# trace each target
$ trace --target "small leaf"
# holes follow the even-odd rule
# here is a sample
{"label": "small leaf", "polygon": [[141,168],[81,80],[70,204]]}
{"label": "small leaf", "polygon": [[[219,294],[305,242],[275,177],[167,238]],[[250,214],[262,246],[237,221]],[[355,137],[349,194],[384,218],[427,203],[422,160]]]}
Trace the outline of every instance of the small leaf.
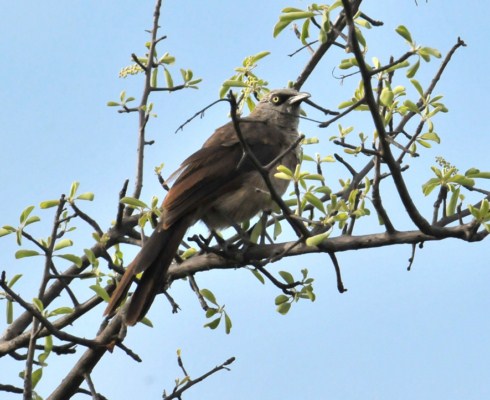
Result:
{"label": "small leaf", "polygon": [[382,91],[380,97],[381,104],[387,107],[391,106],[393,102],[394,97],[394,93],[393,92],[390,88],[386,87],[384,87]]}
{"label": "small leaf", "polygon": [[403,105],[410,111],[415,113],[419,113],[419,109],[417,105],[408,99],[404,101]]}
{"label": "small leaf", "polygon": [[216,299],[214,295],[210,290],[206,289],[201,289],[199,292],[204,298],[215,305],[219,306],[218,305]]}
{"label": "small leaf", "polygon": [[423,89],[420,83],[415,79],[410,79],[410,81],[416,89],[420,96],[420,97],[424,97],[424,94]]}
{"label": "small leaf", "polygon": [[210,318],[218,313],[219,310],[215,308],[208,308],[206,311],[205,316],[206,314],[206,318]]}
{"label": "small leaf", "polygon": [[73,312],[73,308],[69,307],[64,306],[66,307],[61,307],[57,308],[52,311],[50,311],[48,316],[54,316],[66,314],[69,314]]}
{"label": "small leaf", "polygon": [[158,68],[154,68],[151,75],[151,87],[155,88],[156,87],[158,86]]}
{"label": "small leaf", "polygon": [[290,284],[294,283],[294,278],[291,273],[290,273],[286,271],[279,271],[279,275],[283,278],[286,283]]}
{"label": "small leaf", "polygon": [[68,247],[72,246],[73,245],[73,241],[69,239],[63,239],[55,243],[54,249],[55,251],[58,250]]}
{"label": "small leaf", "polygon": [[306,245],[309,246],[317,246],[330,236],[330,232],[329,230],[329,232],[325,232],[320,234],[309,237],[306,241]]}
{"label": "small leaf", "polygon": [[71,262],[76,265],[80,268],[82,266],[82,262],[83,263],[81,258],[73,254],[63,254],[59,255],[56,255],[56,257],[62,258]]}
{"label": "small leaf", "polygon": [[109,303],[110,297],[107,292],[102,286],[98,285],[91,285],[90,288],[91,289],[101,298],[105,301]]}
{"label": "small leaf", "polygon": [[32,388],[35,388],[38,383],[42,377],[43,369],[41,368],[39,368],[32,372],[31,381],[32,379]]}
{"label": "small leaf", "polygon": [[446,214],[449,216],[455,214],[457,203],[459,199],[460,189],[459,187],[452,191],[452,194],[449,202],[446,209]]}
{"label": "small leaf", "polygon": [[120,103],[112,101],[109,101],[105,104],[110,107],[120,106]]}
{"label": "small leaf", "polygon": [[42,312],[44,309],[44,307],[42,301],[38,298],[33,298],[33,304],[38,311]]}
{"label": "small leaf", "polygon": [[12,277],[12,278],[8,283],[8,287],[11,288],[12,288],[15,283],[22,277],[22,274],[17,274]]}
{"label": "small leaf", "polygon": [[265,284],[265,280],[260,271],[256,269],[252,269],[251,271],[256,278],[263,284]]}
{"label": "small leaf", "polygon": [[276,309],[276,311],[280,313],[282,315],[286,315],[290,309],[291,307],[291,303],[281,303]]}
{"label": "small leaf", "polygon": [[275,298],[275,305],[277,306],[282,304],[288,302],[289,298],[289,297],[283,294],[279,295]]}
{"label": "small leaf", "polygon": [[13,321],[13,302],[10,300],[8,300],[6,306],[6,318],[7,324],[11,324]]}
{"label": "small leaf", "polygon": [[40,220],[41,219],[37,216],[32,216],[28,218],[26,219],[28,220],[26,220],[24,225],[26,226],[36,222],[39,222]]}
{"label": "small leaf", "polygon": [[5,226],[1,228],[0,229],[0,237],[7,235],[16,231],[16,229],[10,226]]}
{"label": "small leaf", "polygon": [[81,194],[75,199],[82,200],[93,201],[94,197],[94,193],[90,192],[86,192],[86,193]]}
{"label": "small leaf", "polygon": [[124,197],[119,201],[122,203],[134,208],[149,208],[147,204],[140,200],[132,197]]}
{"label": "small leaf", "polygon": [[274,240],[275,240],[281,235],[282,231],[281,223],[276,219],[274,221],[274,227],[273,236]]}
{"label": "small leaf", "polygon": [[306,192],[308,193],[305,193],[304,197],[307,201],[309,203],[319,210],[323,213],[326,214],[324,206],[321,200],[310,192]]}
{"label": "small leaf", "polygon": [[164,72],[166,83],[168,88],[173,88],[174,86],[173,80],[171,75],[167,68],[164,68]]}
{"label": "small leaf", "polygon": [[33,206],[29,206],[25,208],[21,214],[20,219],[20,223],[23,224],[24,224],[30,214],[35,207]]}
{"label": "small leaf", "polygon": [[35,256],[40,255],[40,253],[36,251],[32,250],[20,249],[22,250],[18,250],[15,254],[15,258],[18,259],[22,258]]}
{"label": "small leaf", "polygon": [[420,136],[421,139],[425,140],[429,140],[433,141],[437,143],[440,143],[440,139],[438,135],[434,132],[427,132]]}
{"label": "small leaf", "polygon": [[213,330],[217,328],[221,320],[221,317],[219,317],[212,321],[205,324],[204,327],[208,327]]}
{"label": "small leaf", "polygon": [[224,314],[225,318],[225,330],[226,334],[229,334],[231,331],[232,326],[232,322],[231,319],[227,313]]}
{"label": "small leaf", "polygon": [[149,326],[147,327],[153,328],[153,325],[150,319],[146,317],[145,317],[138,322],[142,323],[144,325]]}
{"label": "small leaf", "polygon": [[70,189],[70,193],[68,197],[69,199],[73,199],[79,186],[79,182],[75,181],[76,182],[73,182]]}
{"label": "small leaf", "polygon": [[475,182],[474,180],[465,176],[459,174],[455,174],[450,180],[452,182],[458,183],[462,185],[469,186],[471,187],[474,186]]}
{"label": "small leaf", "polygon": [[51,208],[59,205],[60,200],[48,200],[40,203],[40,208],[43,209]]}
{"label": "small leaf", "polygon": [[418,70],[420,66],[420,60],[418,60],[407,70],[406,75],[407,78],[413,78]]}
{"label": "small leaf", "polygon": [[410,43],[414,43],[413,42],[411,35],[409,31],[405,26],[401,25],[394,30],[397,32],[397,33]]}

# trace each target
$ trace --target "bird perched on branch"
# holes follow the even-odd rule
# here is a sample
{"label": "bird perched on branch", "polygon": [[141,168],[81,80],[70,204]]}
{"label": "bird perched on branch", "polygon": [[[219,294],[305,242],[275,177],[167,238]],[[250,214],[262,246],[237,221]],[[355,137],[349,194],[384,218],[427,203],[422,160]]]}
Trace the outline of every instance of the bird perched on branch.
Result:
{"label": "bird perched on branch", "polygon": [[[274,191],[280,196],[286,191],[289,182],[274,177],[277,165],[282,164],[293,170],[298,162],[298,147],[293,145],[299,140],[298,127],[301,102],[308,98],[309,94],[290,89],[280,89],[271,91],[263,97],[249,116],[237,119],[238,129],[233,121],[217,129],[199,150],[186,159],[172,176],[176,180],[162,203],[162,216],[151,236],[145,241],[141,250],[129,265],[117,286],[105,311],[105,315],[111,315],[127,293],[135,275],[144,271],[127,307],[125,318],[127,325],[134,325],[145,316],[157,294],[163,290],[168,269],[188,228],[200,219],[211,229],[228,227],[251,218],[261,211],[270,208],[273,202],[269,189],[263,177],[251,160],[250,151],[262,167],[274,162],[267,172]],[[240,135],[247,146],[241,144]]]}

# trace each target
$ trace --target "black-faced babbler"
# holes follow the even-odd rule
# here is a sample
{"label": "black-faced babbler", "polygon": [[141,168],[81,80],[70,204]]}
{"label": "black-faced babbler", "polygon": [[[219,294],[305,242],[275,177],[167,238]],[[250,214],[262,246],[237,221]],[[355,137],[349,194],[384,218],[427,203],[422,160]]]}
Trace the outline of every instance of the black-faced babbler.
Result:
{"label": "black-faced babbler", "polygon": [[[162,205],[162,215],[155,230],[145,242],[141,250],[129,265],[113,293],[109,304],[105,311],[106,316],[112,314],[126,294],[136,274],[144,271],[126,309],[125,322],[132,326],[144,317],[159,292],[163,290],[168,269],[188,228],[200,219],[211,229],[227,227],[234,223],[239,223],[272,206],[271,196],[263,178],[245,154],[232,122],[230,122],[216,130],[200,149],[185,160],[174,174],[175,182],[167,194]],[[298,161],[298,147],[291,146],[298,140],[298,127],[301,102],[311,95],[291,89],[280,89],[271,91],[263,97],[249,116],[238,120],[241,133],[257,160],[264,166],[283,154],[280,163],[294,170]],[[275,168],[270,168],[270,178],[277,194],[283,195],[287,188],[288,181],[274,178]]]}

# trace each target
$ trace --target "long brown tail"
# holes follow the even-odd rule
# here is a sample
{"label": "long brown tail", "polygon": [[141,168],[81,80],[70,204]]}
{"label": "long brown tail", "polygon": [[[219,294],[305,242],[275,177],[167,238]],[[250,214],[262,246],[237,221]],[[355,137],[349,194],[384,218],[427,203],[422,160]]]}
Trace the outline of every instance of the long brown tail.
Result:
{"label": "long brown tail", "polygon": [[126,323],[129,325],[134,325],[145,316],[156,296],[161,290],[164,284],[168,269],[175,255],[184,235],[190,224],[189,219],[183,218],[177,221],[167,229],[164,229],[159,225],[145,243],[143,247],[134,260],[130,263],[112,295],[109,303],[103,315],[110,315],[118,306],[128,291],[131,285],[134,276],[143,270],[144,272],[135,291],[132,296],[126,314]]}

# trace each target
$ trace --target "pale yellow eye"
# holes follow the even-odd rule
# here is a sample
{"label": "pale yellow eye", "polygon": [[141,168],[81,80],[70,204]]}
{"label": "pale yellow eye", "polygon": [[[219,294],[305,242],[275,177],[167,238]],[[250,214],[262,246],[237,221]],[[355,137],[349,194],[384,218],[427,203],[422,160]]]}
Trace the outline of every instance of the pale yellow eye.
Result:
{"label": "pale yellow eye", "polygon": [[280,99],[279,96],[275,96],[272,98],[272,102],[275,103],[279,103]]}

